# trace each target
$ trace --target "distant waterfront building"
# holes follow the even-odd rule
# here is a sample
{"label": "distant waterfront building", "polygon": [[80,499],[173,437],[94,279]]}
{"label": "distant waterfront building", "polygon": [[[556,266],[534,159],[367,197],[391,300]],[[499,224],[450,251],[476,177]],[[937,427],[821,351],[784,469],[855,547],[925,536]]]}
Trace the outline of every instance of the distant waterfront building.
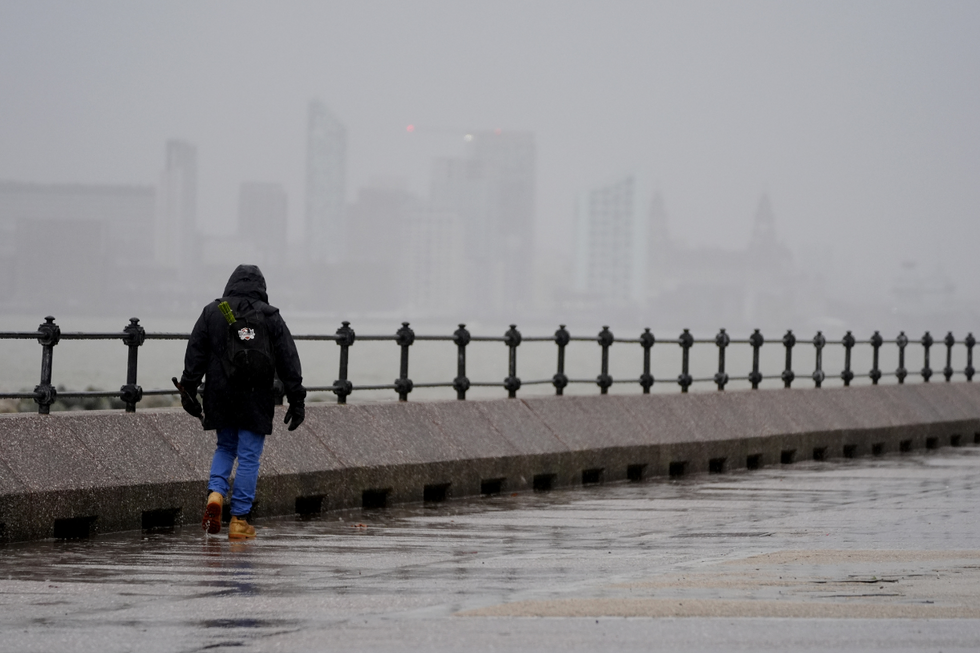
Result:
{"label": "distant waterfront building", "polygon": [[[746,328],[783,327],[792,323],[799,313],[797,304],[808,292],[795,268],[792,253],[778,238],[772,206],[767,195],[761,195],[755,214],[748,244],[740,249],[713,247],[686,247],[670,240],[667,233],[666,214],[653,203],[651,227],[662,234],[652,241],[650,288],[654,289],[648,303],[660,314],[678,318],[685,326]],[[661,222],[655,219],[660,214]]]}
{"label": "distant waterfront building", "polygon": [[321,265],[336,265],[344,261],[346,248],[346,223],[344,215],[346,204],[346,153],[347,141],[346,128],[322,102],[314,100],[309,103],[307,140],[306,183],[306,230],[305,237],[308,261]]}
{"label": "distant waterfront building", "polygon": [[200,253],[197,224],[197,155],[195,145],[179,140],[170,140],[166,143],[165,166],[161,178],[159,202],[154,231],[154,258],[159,265],[179,270],[183,281],[188,281],[187,277],[200,263]]}
{"label": "distant waterfront building", "polygon": [[621,179],[586,192],[578,202],[576,226],[576,270],[575,285],[578,292],[595,298],[602,304],[641,305],[646,298],[646,286],[648,278],[647,261],[651,244],[648,233],[650,218],[650,199],[638,175],[629,175]]}
{"label": "distant waterfront building", "polygon": [[410,234],[412,221],[419,212],[423,202],[417,196],[407,190],[401,180],[377,179],[369,186],[360,190],[356,201],[347,208],[347,248],[344,266],[344,305],[362,311],[391,311],[404,308],[409,302],[408,295],[411,289],[409,267],[411,256]]}
{"label": "distant waterfront building", "polygon": [[647,226],[648,245],[647,252],[647,269],[646,292],[648,302],[653,301],[671,289],[672,266],[671,253],[674,248],[669,231],[668,217],[662,195],[657,191],[650,202],[649,215]]}
{"label": "distant waterfront building", "polygon": [[410,222],[408,279],[410,284],[409,293],[411,309],[428,315],[451,316],[461,319],[469,312],[467,308],[474,298],[467,296],[466,276],[460,272],[466,270],[469,262],[465,260],[465,243],[463,226],[458,213],[436,209],[430,206],[418,212]]}
{"label": "distant waterfront building", "polygon": [[623,309],[627,319],[650,319],[669,328],[685,327],[718,329],[719,325],[737,329],[790,325],[814,294],[795,268],[791,251],[778,238],[775,218],[769,197],[761,195],[753,220],[748,243],[739,248],[723,247],[689,247],[671,237],[664,201],[659,193],[651,195],[638,175],[629,175],[581,194],[577,205],[574,265],[574,293],[564,298],[565,309],[592,314],[596,308]]}
{"label": "distant waterfront building", "polygon": [[536,152],[532,133],[494,131],[470,133],[464,139],[465,151],[463,157],[438,159],[434,163],[430,199],[432,216],[441,216],[436,222],[443,222],[452,214],[459,226],[464,266],[454,273],[462,276],[471,311],[513,314],[516,308],[526,306],[530,299],[532,263],[534,252],[534,217]]}
{"label": "distant waterfront building", "polygon": [[156,193],[152,186],[59,184],[45,184],[2,181],[0,185],[0,299],[20,308],[67,306],[94,309],[103,301],[125,302],[126,294],[139,286],[141,274],[153,265],[153,233]]}
{"label": "distant waterfront building", "polygon": [[254,252],[251,261],[256,264],[275,267],[282,265],[286,257],[286,240],[288,221],[288,210],[287,193],[281,184],[262,182],[246,182],[241,184],[239,194],[238,236],[241,240],[250,245]]}

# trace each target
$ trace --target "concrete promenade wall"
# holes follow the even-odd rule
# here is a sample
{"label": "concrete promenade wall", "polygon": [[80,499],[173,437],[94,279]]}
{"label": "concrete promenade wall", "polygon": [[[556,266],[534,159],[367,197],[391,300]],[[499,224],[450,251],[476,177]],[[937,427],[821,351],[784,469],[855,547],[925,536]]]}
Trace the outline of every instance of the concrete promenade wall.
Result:
{"label": "concrete promenade wall", "polygon": [[[254,516],[258,517],[505,492],[696,473],[719,472],[817,459],[834,459],[980,443],[980,383],[943,383],[870,387],[747,391],[665,395],[564,397],[360,405],[310,404],[304,426],[289,434],[277,419],[277,431],[267,439]],[[179,409],[158,409],[129,414],[116,411],[0,415],[0,541],[63,537],[198,522],[215,438]]]}

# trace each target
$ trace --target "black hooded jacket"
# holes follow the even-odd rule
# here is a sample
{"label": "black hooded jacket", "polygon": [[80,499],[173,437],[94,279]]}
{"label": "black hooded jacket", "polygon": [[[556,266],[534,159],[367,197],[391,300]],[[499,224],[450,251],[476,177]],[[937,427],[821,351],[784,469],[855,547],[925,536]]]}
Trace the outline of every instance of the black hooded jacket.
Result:
{"label": "black hooded jacket", "polygon": [[228,330],[227,322],[218,308],[220,301],[227,301],[235,313],[243,312],[242,307],[249,303],[264,314],[268,332],[272,341],[276,372],[284,387],[286,396],[290,404],[304,403],[306,392],[302,384],[301,363],[292,337],[277,308],[268,304],[265,279],[258,267],[253,265],[239,265],[230,277],[222,297],[205,306],[193,329],[186,350],[182,384],[186,389],[198,388],[204,376],[203,406],[205,415],[204,428],[208,430],[230,427],[241,428],[263,434],[271,434],[275,400],[273,388],[257,389],[243,394],[231,390],[221,362],[226,347]]}

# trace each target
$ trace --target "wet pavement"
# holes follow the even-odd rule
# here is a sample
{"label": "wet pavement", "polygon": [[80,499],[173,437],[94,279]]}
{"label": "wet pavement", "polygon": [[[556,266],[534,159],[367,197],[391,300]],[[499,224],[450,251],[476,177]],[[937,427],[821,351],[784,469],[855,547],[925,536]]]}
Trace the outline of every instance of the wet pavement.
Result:
{"label": "wet pavement", "polygon": [[258,521],[259,539],[244,544],[205,536],[193,525],[168,533],[121,533],[83,541],[29,543],[0,546],[0,651],[70,651],[339,650],[367,651],[616,650],[980,650],[980,448],[969,447],[845,462],[799,464],[747,472],[472,499],[381,510],[331,513],[312,520],[274,519]]}

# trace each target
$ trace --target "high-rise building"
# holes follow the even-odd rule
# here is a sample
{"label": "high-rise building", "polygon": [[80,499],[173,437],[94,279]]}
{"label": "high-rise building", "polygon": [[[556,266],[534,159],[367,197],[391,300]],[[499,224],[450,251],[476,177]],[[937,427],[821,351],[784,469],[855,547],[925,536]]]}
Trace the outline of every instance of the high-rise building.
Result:
{"label": "high-rise building", "polygon": [[647,289],[650,209],[649,196],[636,174],[629,176],[587,192],[579,199],[576,224],[576,268],[575,287],[578,292],[593,297],[603,304],[636,305],[645,302]]}
{"label": "high-rise building", "polygon": [[412,251],[410,241],[411,223],[419,211],[422,203],[418,197],[407,190],[399,181],[378,179],[358,192],[357,200],[347,208],[347,251],[344,266],[342,301],[347,308],[364,311],[389,311],[401,309],[409,304],[411,286],[409,269]]}
{"label": "high-rise building", "polygon": [[668,218],[663,197],[658,191],[653,197],[650,203],[649,218],[647,230],[649,245],[647,251],[647,273],[646,292],[649,303],[671,289],[673,284],[673,248],[670,236]]}
{"label": "high-rise building", "polygon": [[162,174],[158,208],[154,232],[154,259],[160,265],[180,270],[182,280],[187,281],[187,277],[200,263],[200,256],[197,223],[197,158],[195,145],[179,140],[169,140],[166,144],[165,167]]}
{"label": "high-rise building", "polygon": [[311,263],[321,265],[337,265],[345,260],[346,244],[345,198],[346,192],[346,128],[322,102],[313,99],[309,104],[307,139],[306,184],[306,232],[307,258]]}
{"label": "high-rise building", "polygon": [[254,253],[251,261],[257,265],[278,266],[286,260],[286,237],[288,216],[287,194],[281,184],[262,182],[246,182],[241,184],[239,195],[239,208],[238,231],[239,238],[246,243],[250,244]]}
{"label": "high-rise building", "polygon": [[530,298],[532,263],[534,252],[535,150],[533,134],[495,130],[468,134],[464,140],[465,151],[462,157],[437,160],[434,165],[430,199],[433,215],[455,215],[460,227],[464,266],[460,273],[464,276],[467,300],[471,311],[513,314],[515,309],[526,305]]}
{"label": "high-rise building", "polygon": [[409,285],[408,294],[410,306],[413,310],[443,317],[451,316],[457,319],[465,319],[467,300],[466,276],[460,272],[466,269],[464,231],[458,214],[429,206],[417,212],[411,221],[408,241],[409,253],[408,275]]}

